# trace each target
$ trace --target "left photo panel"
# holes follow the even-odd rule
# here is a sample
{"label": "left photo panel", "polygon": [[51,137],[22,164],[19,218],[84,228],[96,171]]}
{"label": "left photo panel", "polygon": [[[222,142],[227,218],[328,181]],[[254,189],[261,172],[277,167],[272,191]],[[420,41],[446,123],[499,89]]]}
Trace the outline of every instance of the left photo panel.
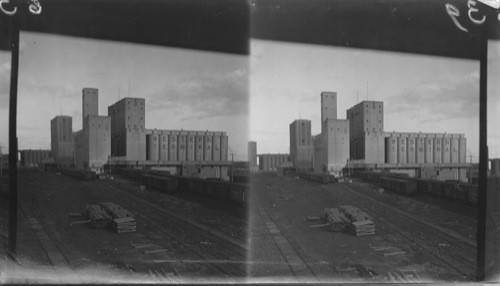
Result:
{"label": "left photo panel", "polygon": [[211,283],[244,282],[248,274],[248,179],[246,175],[248,131],[249,9],[246,1],[94,1],[13,1],[3,4],[0,14],[2,41],[0,48],[0,202],[0,245],[1,283]]}

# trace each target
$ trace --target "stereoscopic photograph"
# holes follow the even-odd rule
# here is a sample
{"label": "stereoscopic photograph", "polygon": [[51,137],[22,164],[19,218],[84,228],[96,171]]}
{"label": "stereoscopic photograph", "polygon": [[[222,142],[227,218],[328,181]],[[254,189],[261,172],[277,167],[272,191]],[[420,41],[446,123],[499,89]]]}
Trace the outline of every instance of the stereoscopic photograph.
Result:
{"label": "stereoscopic photograph", "polygon": [[499,121],[500,27],[499,1],[473,0],[399,1],[323,0],[222,0],[72,1],[0,1],[0,284],[139,283],[171,284],[364,283],[391,284],[494,283],[500,280],[500,136],[495,123]]}

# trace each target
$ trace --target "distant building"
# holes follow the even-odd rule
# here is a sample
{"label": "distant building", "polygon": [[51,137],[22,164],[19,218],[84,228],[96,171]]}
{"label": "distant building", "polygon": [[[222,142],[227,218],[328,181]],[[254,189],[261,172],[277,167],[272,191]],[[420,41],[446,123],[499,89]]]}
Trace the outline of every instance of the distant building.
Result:
{"label": "distant building", "polygon": [[329,173],[336,176],[340,176],[349,159],[349,120],[329,119],[322,122],[322,133],[314,137],[314,171],[317,172]]}
{"label": "distant building", "polygon": [[56,164],[60,166],[66,166],[66,167],[74,165],[74,153],[75,147],[72,128],[72,118],[69,116],[64,116],[60,115],[51,120],[51,152]]}
{"label": "distant building", "polygon": [[344,167],[345,167],[349,158],[349,149],[350,127],[349,120],[337,119],[337,93],[331,92],[321,92],[321,116],[322,120],[321,125],[321,133],[313,138],[314,146],[314,172],[329,173],[336,176],[340,176]]}
{"label": "distant building", "polygon": [[134,166],[168,171],[173,174],[206,178],[216,178],[229,179],[228,171],[231,164],[228,160],[228,138],[225,132],[215,131],[168,130],[158,129],[145,129],[145,98],[124,98],[108,107],[108,114],[111,119],[111,165]]}
{"label": "distant building", "polygon": [[36,167],[43,162],[50,160],[51,160],[51,151],[49,150],[33,150],[29,149],[31,150],[19,150],[20,156],[20,163],[21,167]]}
{"label": "distant building", "polygon": [[146,160],[146,144],[145,121],[145,99],[141,98],[124,98],[108,107],[108,115],[111,119],[111,152],[112,156],[123,156],[130,160]]}
{"label": "distant building", "polygon": [[312,163],[313,151],[313,147],[311,133],[311,120],[306,120],[300,119],[296,120],[290,124],[290,155],[293,166],[298,169],[310,169],[313,167]]}
{"label": "distant building", "polygon": [[491,165],[491,169],[490,176],[495,177],[500,177],[500,158],[495,158],[497,159],[490,159]]}
{"label": "distant building", "polygon": [[371,163],[384,162],[384,149],[385,145],[384,138],[384,117],[383,102],[375,101],[364,101],[347,110],[346,116],[350,123],[350,138],[349,142],[350,148],[350,160],[364,160],[365,163]]}
{"label": "distant building", "polygon": [[98,116],[98,90],[94,88],[84,88],[82,91],[82,112],[83,116],[82,126],[82,130],[75,133],[75,167],[82,169],[91,169],[95,171],[101,171],[110,158],[111,152],[111,118],[107,116]]}
{"label": "distant building", "polygon": [[257,158],[257,142],[253,141],[249,141],[251,142],[248,142],[248,160],[249,168],[250,172],[254,172],[258,171]]}
{"label": "distant building", "polygon": [[259,161],[259,170],[262,171],[277,171],[278,167],[287,166],[291,166],[291,159],[289,154],[260,154],[258,155]]}

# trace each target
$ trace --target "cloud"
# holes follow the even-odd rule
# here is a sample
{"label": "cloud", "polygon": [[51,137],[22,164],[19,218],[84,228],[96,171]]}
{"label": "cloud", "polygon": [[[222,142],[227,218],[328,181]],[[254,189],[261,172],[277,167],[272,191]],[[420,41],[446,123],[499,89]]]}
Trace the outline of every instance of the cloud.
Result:
{"label": "cloud", "polygon": [[248,113],[248,90],[247,71],[243,69],[238,69],[223,74],[201,75],[193,75],[185,77],[173,83],[166,86],[160,91],[147,95],[148,101],[148,110],[152,111],[157,110],[166,110],[187,111],[188,115],[183,112],[184,117],[181,120],[196,120],[213,117],[224,116],[234,116]]}
{"label": "cloud", "polygon": [[478,117],[479,107],[479,72],[475,71],[460,78],[444,78],[433,80],[423,81],[416,85],[406,89],[402,90],[399,94],[392,96],[387,101],[391,103],[385,107],[388,114],[394,113],[413,114],[418,107],[418,112],[421,114],[422,122],[453,119],[459,118],[466,119]]}

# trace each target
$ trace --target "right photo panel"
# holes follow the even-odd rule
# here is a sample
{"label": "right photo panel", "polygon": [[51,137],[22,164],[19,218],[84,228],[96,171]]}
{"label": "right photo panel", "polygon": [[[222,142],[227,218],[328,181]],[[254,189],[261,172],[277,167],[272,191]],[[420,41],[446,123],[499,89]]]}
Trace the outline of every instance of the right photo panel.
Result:
{"label": "right photo panel", "polygon": [[[248,154],[251,187],[249,272],[253,282],[309,282],[408,283],[498,281],[499,253],[497,245],[500,222],[498,212],[499,172],[498,133],[493,126],[498,116],[499,104],[494,74],[498,74],[498,21],[494,4],[484,1],[434,1],[427,3],[392,1],[251,1],[250,78],[250,116]],[[488,149],[484,139],[486,104],[488,112]]]}

